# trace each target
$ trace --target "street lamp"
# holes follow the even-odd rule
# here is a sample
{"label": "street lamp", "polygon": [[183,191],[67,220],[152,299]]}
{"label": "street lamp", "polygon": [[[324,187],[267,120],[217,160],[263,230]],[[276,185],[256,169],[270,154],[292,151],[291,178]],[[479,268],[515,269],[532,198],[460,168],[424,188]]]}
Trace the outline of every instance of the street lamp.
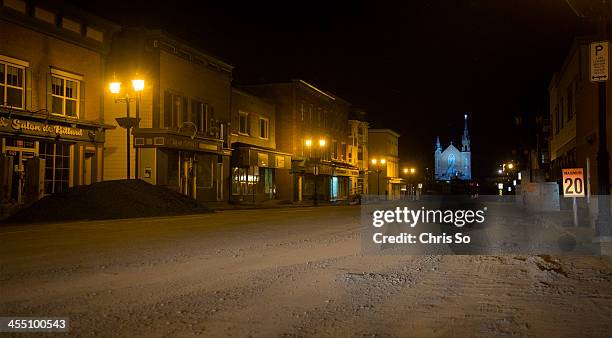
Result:
{"label": "street lamp", "polygon": [[[114,98],[115,103],[123,102],[126,103],[126,117],[116,118],[116,120],[119,126],[126,129],[126,142],[127,146],[126,150],[127,164],[127,179],[130,179],[131,172],[130,167],[131,159],[130,161],[131,154],[130,129],[137,127],[140,121],[139,112],[140,94],[144,89],[144,80],[140,79],[135,79],[131,81],[132,83],[132,91],[125,91],[124,96],[119,96],[121,93],[121,82],[115,80],[115,81],[109,83],[109,89],[112,94],[116,95],[115,100]],[[130,102],[135,100],[136,106],[136,117],[132,118],[130,115]],[[138,151],[136,154],[136,171],[135,178],[138,179]]]}
{"label": "street lamp", "polygon": [[377,174],[377,195],[380,196],[380,176],[381,172],[380,165],[384,165],[386,162],[386,160],[384,158],[379,161],[375,158],[374,158],[371,160],[372,164],[376,166],[376,170],[375,171]]}
{"label": "street lamp", "polygon": [[[326,144],[326,140],[324,138],[320,138],[322,139],[319,139],[319,149],[320,147],[319,155],[315,161],[315,164],[313,169],[315,178],[314,179],[314,192],[313,203],[316,207],[318,204],[318,193],[317,189],[318,185],[318,181],[319,167],[318,168],[319,163],[322,158],[323,147],[324,148]],[[305,141],[305,145],[309,150],[309,157],[311,157],[312,152],[311,154],[312,140],[310,139],[306,139]]]}

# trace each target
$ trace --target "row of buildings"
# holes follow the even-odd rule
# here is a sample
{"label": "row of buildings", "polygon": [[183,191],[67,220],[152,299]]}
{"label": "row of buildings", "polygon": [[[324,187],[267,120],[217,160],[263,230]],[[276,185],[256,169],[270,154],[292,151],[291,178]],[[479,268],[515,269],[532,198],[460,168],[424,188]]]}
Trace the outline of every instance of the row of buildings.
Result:
{"label": "row of buildings", "polygon": [[[549,87],[549,111],[546,117],[538,122],[538,139],[536,150],[533,154],[531,167],[540,168],[545,174],[534,179],[546,179],[556,181],[561,181],[561,168],[582,167],[589,179],[587,190],[592,194],[599,194],[599,181],[597,173],[598,129],[598,84],[590,81],[589,66],[590,51],[589,44],[595,40],[591,38],[577,38],[573,43],[561,69],[552,77]],[[607,123],[607,148],[612,150],[612,105],[608,102],[606,109]],[[610,97],[612,89],[608,83],[605,96]]]}
{"label": "row of buildings", "polygon": [[69,6],[56,7],[35,1],[2,0],[0,8],[0,177],[3,202],[26,203],[43,195],[62,192],[71,187],[107,180],[136,178],[172,189],[202,201],[260,202],[272,198],[299,202],[313,199],[333,201],[350,199],[361,194],[374,193],[399,196],[402,181],[399,177],[398,134],[388,129],[370,129],[364,112],[336,95],[302,80],[236,87],[232,81],[233,66],[178,38],[161,31],[141,28],[126,28]]}

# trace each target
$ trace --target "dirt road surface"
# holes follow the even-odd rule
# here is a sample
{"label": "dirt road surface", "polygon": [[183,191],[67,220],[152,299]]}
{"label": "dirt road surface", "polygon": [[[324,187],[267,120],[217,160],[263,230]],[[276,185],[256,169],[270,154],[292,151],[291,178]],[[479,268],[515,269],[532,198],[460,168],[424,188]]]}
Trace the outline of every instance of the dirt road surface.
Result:
{"label": "dirt road surface", "polygon": [[188,336],[250,336],[263,337],[286,336],[482,336],[611,337],[612,333],[612,265],[608,257],[492,256],[365,256],[360,253],[359,208],[344,206],[219,212],[212,214],[174,217],[0,227],[0,316],[63,316],[71,318],[71,336],[123,336],[127,337]]}

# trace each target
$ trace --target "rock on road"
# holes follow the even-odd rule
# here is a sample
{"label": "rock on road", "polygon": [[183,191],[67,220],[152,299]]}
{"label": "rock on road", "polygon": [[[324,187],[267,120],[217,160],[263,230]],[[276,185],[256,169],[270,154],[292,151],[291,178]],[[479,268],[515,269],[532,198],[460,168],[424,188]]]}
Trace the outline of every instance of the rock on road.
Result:
{"label": "rock on road", "polygon": [[189,216],[0,227],[0,316],[65,316],[71,319],[71,335],[84,336],[94,335],[135,337],[176,336],[357,336],[369,335],[392,336],[612,336],[612,265],[607,257],[490,256],[365,256],[360,254],[359,207],[330,207],[231,211]]}

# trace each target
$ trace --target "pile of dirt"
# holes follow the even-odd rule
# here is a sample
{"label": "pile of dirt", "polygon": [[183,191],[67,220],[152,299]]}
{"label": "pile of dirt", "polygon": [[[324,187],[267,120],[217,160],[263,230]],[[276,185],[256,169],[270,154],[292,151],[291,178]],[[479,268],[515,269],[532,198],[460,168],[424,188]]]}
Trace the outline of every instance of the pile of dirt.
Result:
{"label": "pile of dirt", "polygon": [[115,181],[105,181],[86,186],[78,186],[63,193],[59,193],[47,196],[7,218],[4,222],[9,223],[40,222],[48,222],[74,220],[95,220],[180,215],[212,212],[211,210],[199,202],[189,197],[164,187],[152,185],[140,180],[117,180]]}

